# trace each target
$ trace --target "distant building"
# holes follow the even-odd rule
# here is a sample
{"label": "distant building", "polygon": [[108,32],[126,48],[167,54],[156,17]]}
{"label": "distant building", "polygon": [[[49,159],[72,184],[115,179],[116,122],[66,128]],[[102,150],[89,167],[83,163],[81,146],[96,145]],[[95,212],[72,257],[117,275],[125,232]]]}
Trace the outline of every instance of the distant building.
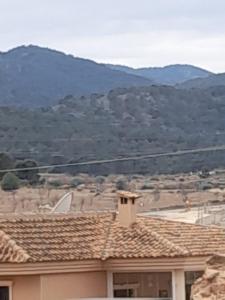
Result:
{"label": "distant building", "polygon": [[208,227],[159,219],[151,217],[140,217],[136,215],[136,203],[137,195],[127,192],[120,192],[118,199],[118,213],[69,214],[53,215],[34,215],[5,218],[0,219],[0,299],[9,300],[61,300],[82,298],[111,297],[144,297],[150,299],[164,299],[183,300],[188,299],[191,286],[193,282],[204,270],[206,259],[214,253],[225,253],[225,230],[218,227]]}

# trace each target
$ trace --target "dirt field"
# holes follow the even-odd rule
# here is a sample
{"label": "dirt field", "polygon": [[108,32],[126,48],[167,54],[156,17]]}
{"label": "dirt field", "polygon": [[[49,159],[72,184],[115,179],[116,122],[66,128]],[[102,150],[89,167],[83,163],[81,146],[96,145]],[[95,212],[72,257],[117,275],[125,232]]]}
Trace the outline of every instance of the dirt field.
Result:
{"label": "dirt field", "polygon": [[[153,176],[155,177],[135,175],[127,177],[123,176],[109,176],[102,179],[100,184],[99,179],[80,174],[79,178],[83,182],[76,187],[72,187],[70,183],[74,178],[64,175],[42,175],[46,178],[46,183],[43,187],[33,188],[23,187],[16,191],[12,192],[5,192],[0,189],[0,213],[40,212],[40,206],[47,205],[53,207],[61,197],[69,191],[73,191],[72,211],[83,211],[114,210],[116,207],[117,199],[116,195],[117,189],[117,181],[122,179],[126,184],[128,189],[136,192],[141,195],[138,205],[139,211],[146,211],[157,210],[180,207],[185,207],[185,203],[189,202],[190,206],[202,205],[205,203],[214,203],[218,202],[223,203],[225,200],[225,172],[222,170],[218,170],[206,178],[200,178],[197,174],[185,175]],[[53,186],[53,182],[58,187]]]}

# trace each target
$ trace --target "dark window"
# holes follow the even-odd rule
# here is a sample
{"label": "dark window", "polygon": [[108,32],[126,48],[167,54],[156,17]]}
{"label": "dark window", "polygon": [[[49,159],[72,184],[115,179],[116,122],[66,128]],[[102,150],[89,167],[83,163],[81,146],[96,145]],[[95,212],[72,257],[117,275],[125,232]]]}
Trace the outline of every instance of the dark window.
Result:
{"label": "dark window", "polygon": [[9,300],[9,287],[7,287],[1,286],[0,289],[0,300]]}
{"label": "dark window", "polygon": [[117,298],[129,298],[134,297],[134,291],[131,289],[123,289],[119,290],[114,290],[114,297]]}
{"label": "dark window", "polygon": [[126,198],[121,198],[121,204],[127,204],[128,203],[128,199]]}
{"label": "dark window", "polygon": [[204,272],[202,271],[188,271],[186,272],[185,273],[185,284],[186,296],[186,300],[189,300],[190,299],[191,291],[192,284],[200,277],[202,276]]}
{"label": "dark window", "polygon": [[132,199],[132,203],[134,206],[135,202],[135,199],[133,197]]}

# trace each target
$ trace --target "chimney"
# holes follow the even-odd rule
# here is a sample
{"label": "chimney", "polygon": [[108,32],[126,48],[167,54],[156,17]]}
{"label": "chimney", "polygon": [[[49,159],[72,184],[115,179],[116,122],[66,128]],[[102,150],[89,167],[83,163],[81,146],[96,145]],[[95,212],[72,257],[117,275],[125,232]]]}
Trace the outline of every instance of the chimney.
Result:
{"label": "chimney", "polygon": [[130,226],[134,223],[136,222],[136,201],[139,197],[139,195],[126,191],[120,191],[118,194],[119,201],[118,202],[118,219],[121,226],[129,227]]}

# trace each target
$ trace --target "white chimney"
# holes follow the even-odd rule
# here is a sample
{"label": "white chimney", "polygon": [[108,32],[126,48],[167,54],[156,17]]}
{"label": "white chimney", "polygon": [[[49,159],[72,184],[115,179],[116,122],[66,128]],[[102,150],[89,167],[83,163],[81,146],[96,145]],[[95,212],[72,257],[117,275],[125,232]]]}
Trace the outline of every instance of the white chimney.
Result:
{"label": "white chimney", "polygon": [[121,226],[129,227],[130,226],[134,223],[136,222],[136,201],[139,197],[139,195],[129,192],[125,191],[122,191],[118,192],[119,199],[118,204],[118,219],[120,223]]}

